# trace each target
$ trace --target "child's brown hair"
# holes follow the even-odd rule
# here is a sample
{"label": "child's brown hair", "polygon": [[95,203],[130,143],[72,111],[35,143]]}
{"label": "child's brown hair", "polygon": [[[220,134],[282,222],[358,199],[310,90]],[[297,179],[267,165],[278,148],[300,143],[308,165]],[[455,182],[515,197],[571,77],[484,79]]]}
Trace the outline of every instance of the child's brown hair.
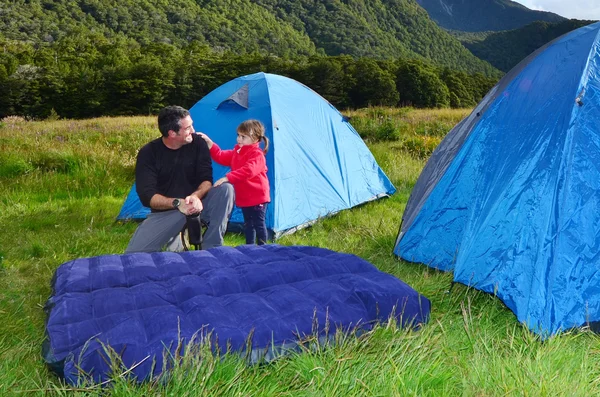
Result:
{"label": "child's brown hair", "polygon": [[265,128],[263,124],[258,120],[253,119],[249,119],[241,123],[237,128],[237,132],[240,134],[249,136],[254,139],[258,141],[264,141],[264,147],[263,151],[266,155],[269,147],[269,141],[265,134]]}

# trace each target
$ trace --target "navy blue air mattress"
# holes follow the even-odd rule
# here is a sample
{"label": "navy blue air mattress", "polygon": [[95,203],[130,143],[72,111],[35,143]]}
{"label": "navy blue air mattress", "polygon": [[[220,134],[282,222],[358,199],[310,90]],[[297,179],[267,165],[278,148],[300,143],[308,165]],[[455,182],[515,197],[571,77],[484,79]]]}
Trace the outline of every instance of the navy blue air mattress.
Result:
{"label": "navy blue air mattress", "polygon": [[295,346],[305,336],[324,335],[340,329],[347,331],[370,329],[375,323],[388,320],[391,315],[403,326],[417,327],[429,319],[430,302],[398,278],[380,271],[368,262],[356,256],[320,248],[303,246],[281,246],[276,244],[261,246],[246,245],[180,253],[142,253],[81,258],[63,264],[56,271],[52,284],[53,292],[47,303],[47,337],[43,350],[44,358],[51,368],[71,384],[79,384],[83,380],[101,382],[109,377],[110,369],[106,346],[119,355],[124,365],[133,369],[132,374],[138,381],[152,378],[162,370],[165,349],[175,349],[179,341],[184,345],[208,337],[213,343],[213,349],[239,351],[257,360],[273,358],[283,350]]}

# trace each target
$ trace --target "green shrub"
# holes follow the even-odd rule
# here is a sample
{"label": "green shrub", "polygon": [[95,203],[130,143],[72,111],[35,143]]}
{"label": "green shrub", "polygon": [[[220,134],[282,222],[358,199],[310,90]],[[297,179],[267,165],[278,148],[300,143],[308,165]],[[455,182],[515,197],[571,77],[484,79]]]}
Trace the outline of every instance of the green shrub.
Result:
{"label": "green shrub", "polygon": [[46,119],[46,121],[53,121],[60,120],[60,116],[59,115],[54,108],[51,108],[50,113]]}
{"label": "green shrub", "polygon": [[366,113],[367,118],[376,120],[386,118],[389,112],[387,108],[381,107],[368,107]]}
{"label": "green shrub", "polygon": [[414,157],[421,159],[426,159],[432,154],[435,149],[439,144],[441,140],[440,138],[421,136],[408,138],[403,141],[400,147]]}
{"label": "green shrub", "polygon": [[415,130],[416,134],[423,136],[438,137],[443,137],[453,128],[455,124],[448,123],[437,121],[430,121],[426,122],[422,122],[417,125]]}
{"label": "green shrub", "polygon": [[34,169],[31,163],[20,157],[12,156],[6,156],[0,155],[0,178],[12,178],[29,173]]}
{"label": "green shrub", "polygon": [[387,116],[383,108],[368,108],[366,117],[357,116],[352,118],[352,124],[363,140],[371,142],[386,141],[396,141],[400,139],[400,131],[398,127],[398,122],[393,117]]}
{"label": "green shrub", "polygon": [[400,139],[400,135],[398,130],[392,120],[388,118],[377,128],[375,135],[377,141],[396,141]]}
{"label": "green shrub", "polygon": [[355,129],[363,140],[367,141],[368,140],[375,140],[375,136],[377,135],[377,126],[372,120],[364,118],[358,117],[352,119],[352,124]]}
{"label": "green shrub", "polygon": [[77,170],[79,167],[79,161],[73,154],[61,152],[39,152],[39,157],[32,160],[33,166],[43,172],[56,172],[70,174]]}

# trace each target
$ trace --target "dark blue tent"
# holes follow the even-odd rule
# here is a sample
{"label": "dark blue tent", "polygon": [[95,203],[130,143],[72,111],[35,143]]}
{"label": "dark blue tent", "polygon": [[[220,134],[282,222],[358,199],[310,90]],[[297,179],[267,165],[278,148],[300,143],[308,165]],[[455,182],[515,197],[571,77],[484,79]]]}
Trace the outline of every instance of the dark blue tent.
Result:
{"label": "dark blue tent", "polygon": [[530,330],[545,336],[600,320],[600,23],[595,23],[564,35],[535,52],[509,72],[486,96],[470,115],[458,124],[440,144],[423,170],[408,202],[394,252],[405,260],[424,263],[437,269],[454,271],[454,280],[498,296]]}
{"label": "dark blue tent", "polygon": [[[266,135],[272,143],[267,155],[268,177],[271,188],[271,203],[267,208],[266,224],[268,228],[277,236],[312,223],[317,219],[366,202],[393,194],[395,188],[379,166],[363,140],[348,122],[331,104],[310,88],[290,78],[266,73],[258,73],[231,80],[212,91],[190,109],[196,131],[207,133],[221,148],[232,148],[236,142],[236,128],[243,120],[256,119],[262,121],[266,128]],[[133,187],[117,219],[145,218],[149,210],[142,205]],[[215,180],[226,174],[227,168],[213,163]],[[244,223],[241,211],[237,208],[232,215],[231,223]]]}

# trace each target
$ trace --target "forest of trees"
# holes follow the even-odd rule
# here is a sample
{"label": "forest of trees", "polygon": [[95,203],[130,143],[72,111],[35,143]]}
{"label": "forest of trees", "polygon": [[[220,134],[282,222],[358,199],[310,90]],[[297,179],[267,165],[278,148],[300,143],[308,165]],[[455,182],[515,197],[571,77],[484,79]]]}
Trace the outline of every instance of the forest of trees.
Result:
{"label": "forest of trees", "polygon": [[163,0],[11,0],[0,4],[0,34],[7,39],[42,44],[60,41],[66,37],[85,31],[111,38],[121,35],[133,39],[143,45],[151,43],[166,43],[181,47],[193,42],[206,44],[215,49],[240,54],[258,52],[284,57],[322,55],[347,55],[380,59],[413,58],[428,60],[439,66],[497,77],[501,74],[490,65],[474,56],[455,39],[429,18],[427,12],[411,0]]}
{"label": "forest of trees", "polygon": [[168,103],[190,107],[214,88],[236,77],[260,71],[285,75],[306,84],[339,108],[357,108],[372,105],[430,107],[467,107],[475,105],[503,74],[532,51],[555,37],[591,21],[537,22],[514,31],[468,35],[454,31],[455,37],[438,27],[414,0],[41,0],[11,0],[0,5],[0,117],[15,115],[37,119],[50,117],[81,118],[108,115],[152,114]]}
{"label": "forest of trees", "polygon": [[178,104],[189,107],[213,89],[235,77],[260,71],[285,75],[306,84],[339,108],[354,108],[372,105],[429,107],[474,106],[501,76],[501,72],[472,55],[458,40],[439,28],[415,2],[410,0],[168,0],[11,0],[0,6],[0,117],[15,115],[38,119],[50,117],[81,118],[108,115],[152,114],[166,104]]}
{"label": "forest of trees", "polygon": [[190,107],[214,88],[236,77],[260,71],[279,74],[293,78],[310,87],[339,108],[357,108],[372,105],[430,107],[462,107],[475,105],[495,83],[497,79],[436,66],[421,60],[401,59],[390,60],[318,55],[285,58],[257,53],[239,55],[228,51],[220,52],[194,41],[186,45],[178,46],[166,43],[153,43],[141,44],[122,35],[109,39],[101,34],[82,32],[47,45],[28,44],[0,38],[0,113],[0,117],[15,115],[38,119],[50,117],[83,118],[107,115],[153,114],[165,105],[174,104]]}

